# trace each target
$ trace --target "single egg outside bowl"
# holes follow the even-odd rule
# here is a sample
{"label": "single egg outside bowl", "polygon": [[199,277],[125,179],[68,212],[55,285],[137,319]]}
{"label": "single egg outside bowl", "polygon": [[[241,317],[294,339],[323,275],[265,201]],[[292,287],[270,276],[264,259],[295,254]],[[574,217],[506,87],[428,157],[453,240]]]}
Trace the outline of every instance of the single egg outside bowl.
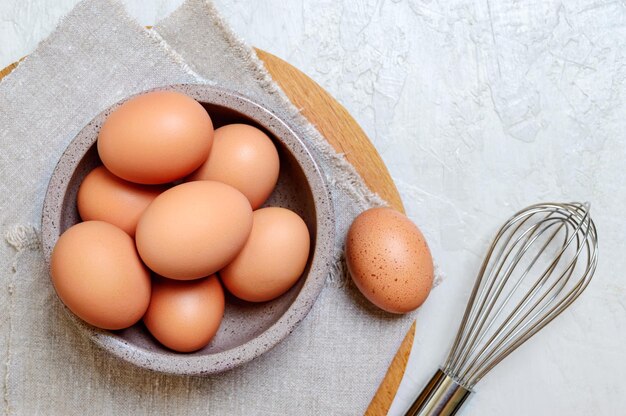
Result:
{"label": "single egg outside bowl", "polygon": [[[214,86],[198,84],[181,84],[153,89],[178,91],[195,99],[202,104],[210,115],[215,127],[236,123],[250,124],[265,131],[275,144],[280,157],[280,175],[275,189],[264,205],[285,207],[300,215],[308,227],[311,238],[311,250],[304,273],[289,291],[271,302],[249,303],[228,295],[224,317],[217,333],[207,346],[193,353],[180,354],[168,349],[157,342],[140,322],[129,328],[117,331],[101,330],[86,323],[65,308],[71,320],[95,343],[114,355],[143,368],[170,374],[203,375],[222,372],[252,360],[270,349],[292,332],[296,326],[309,312],[323,286],[330,268],[334,233],[334,212],[323,176],[307,148],[291,127],[269,110],[240,94]],[[101,164],[96,147],[98,133],[105,119],[122,101],[105,110],[84,127],[70,143],[61,157],[50,179],[42,210],[42,240],[45,259],[49,263],[52,250],[60,235],[67,229],[80,221],[76,203],[77,191],[84,177],[93,169]]]}

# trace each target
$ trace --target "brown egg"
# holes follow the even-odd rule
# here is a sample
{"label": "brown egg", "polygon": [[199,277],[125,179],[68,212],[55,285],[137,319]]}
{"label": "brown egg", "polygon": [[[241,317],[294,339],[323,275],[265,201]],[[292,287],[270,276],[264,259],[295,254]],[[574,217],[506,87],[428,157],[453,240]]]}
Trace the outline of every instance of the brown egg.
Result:
{"label": "brown egg", "polygon": [[108,116],[100,131],[97,144],[100,157],[107,169],[120,178],[133,182],[144,184],[158,184],[170,182],[182,178],[195,170],[207,159],[213,140],[213,127],[211,119],[201,104],[184,94],[172,91],[156,91],[137,96],[125,102]]}
{"label": "brown egg", "polygon": [[270,207],[254,211],[252,231],[244,247],[237,257],[227,266],[219,272],[221,279],[228,290],[234,295],[247,301],[258,302],[271,300],[281,295],[291,288],[303,273],[308,258],[310,246],[310,237],[306,224],[297,214],[285,208]]}
{"label": "brown egg", "polygon": [[207,345],[217,332],[223,317],[225,305],[224,293],[218,278],[214,275],[206,278],[190,281],[178,281],[158,277],[154,279],[150,304],[143,320],[150,333],[161,343],[170,349],[181,352],[191,352],[199,349]]}
{"label": "brown egg", "polygon": [[85,178],[79,188],[77,198],[77,205],[80,216],[84,221],[93,220],[101,220],[115,225],[123,230],[132,237],[135,233],[135,229],[140,216],[154,198],[166,189],[165,187],[140,185],[123,180],[112,174],[105,167],[101,166],[91,171]]}
{"label": "brown egg", "polygon": [[248,199],[253,209],[260,207],[270,195],[276,184],[279,172],[279,157],[276,149],[270,138],[262,131],[254,127],[243,124],[231,124],[216,129],[212,150],[206,162],[187,179],[191,180],[213,180],[225,183],[234,187],[244,194]]}
{"label": "brown egg", "polygon": [[420,230],[404,215],[390,208],[374,208],[361,213],[354,221],[349,230],[346,241],[346,262],[353,281],[364,296],[381,309],[394,313],[406,313],[419,307],[427,297],[433,284],[433,262],[429,248]]}
{"label": "brown egg", "polygon": [[99,328],[116,330],[128,327],[139,321],[147,309],[150,299],[151,282],[149,273],[138,257],[133,240],[128,234],[111,224],[100,221],[87,221],[72,226],[60,236],[52,252],[50,267],[52,281],[59,297],[71,311],[86,322]]}
{"label": "brown egg", "polygon": [[185,280],[200,278],[214,273],[226,265],[237,255],[244,245],[252,227],[252,210],[246,197],[234,188],[222,183],[211,181],[197,181],[178,185],[160,194],[144,212],[139,221],[136,232],[136,244],[141,257],[148,267],[160,275],[174,279]]}

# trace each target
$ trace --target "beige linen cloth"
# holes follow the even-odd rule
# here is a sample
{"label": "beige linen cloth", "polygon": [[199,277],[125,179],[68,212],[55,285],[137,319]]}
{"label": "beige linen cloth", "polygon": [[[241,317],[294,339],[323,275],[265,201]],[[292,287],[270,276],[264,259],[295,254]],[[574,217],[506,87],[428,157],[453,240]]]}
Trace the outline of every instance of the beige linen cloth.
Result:
{"label": "beige linen cloth", "polygon": [[219,17],[211,4],[200,0],[190,0],[150,31],[146,30],[128,17],[122,6],[110,0],[88,0],[80,3],[19,67],[0,83],[0,213],[3,241],[0,245],[0,379],[3,413],[13,415],[189,414],[238,415],[358,415],[364,412],[413,317],[394,317],[380,312],[361,297],[347,279],[339,260],[330,274],[327,283],[310,314],[287,339],[265,355],[235,370],[205,378],[169,376],[142,370],[106,354],[82,336],[66,317],[51,286],[39,244],[38,230],[44,193],[55,163],[73,136],[101,110],[132,93],[171,83],[200,82],[216,83],[242,92],[263,103],[295,125],[321,165],[331,188],[337,219],[336,257],[340,258],[343,239],[351,220],[362,210],[381,203],[340,155],[336,154],[276,86],[250,48],[238,40]]}

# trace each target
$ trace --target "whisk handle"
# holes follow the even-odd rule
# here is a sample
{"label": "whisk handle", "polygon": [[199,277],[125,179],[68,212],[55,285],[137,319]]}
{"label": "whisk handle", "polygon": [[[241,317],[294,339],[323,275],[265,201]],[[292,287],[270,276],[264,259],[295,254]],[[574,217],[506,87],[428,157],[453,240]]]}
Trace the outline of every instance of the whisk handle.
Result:
{"label": "whisk handle", "polygon": [[405,414],[405,416],[451,416],[455,415],[469,395],[471,391],[458,384],[454,379],[447,375],[442,370],[438,370]]}

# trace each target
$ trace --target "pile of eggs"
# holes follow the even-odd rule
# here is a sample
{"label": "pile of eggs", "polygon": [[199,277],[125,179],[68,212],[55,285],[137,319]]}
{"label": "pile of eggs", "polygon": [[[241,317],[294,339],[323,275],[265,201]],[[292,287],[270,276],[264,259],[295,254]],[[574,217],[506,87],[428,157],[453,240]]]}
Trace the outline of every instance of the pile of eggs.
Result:
{"label": "pile of eggs", "polygon": [[296,213],[281,207],[261,207],[273,191],[279,176],[279,155],[271,139],[261,130],[246,124],[229,124],[214,130],[212,120],[204,107],[192,98],[174,91],[156,91],[137,96],[123,103],[108,116],[99,133],[97,147],[102,164],[85,177],[78,190],[77,205],[82,222],[67,229],[59,238],[52,252],[50,264],[52,282],[61,300],[76,315],[93,326],[111,330],[127,328],[142,320],[150,333],[164,346],[179,352],[191,352],[206,346],[217,332],[224,314],[225,302],[224,287],[236,297],[253,303],[273,300],[291,288],[303,273],[309,256],[310,238],[306,224]]}

